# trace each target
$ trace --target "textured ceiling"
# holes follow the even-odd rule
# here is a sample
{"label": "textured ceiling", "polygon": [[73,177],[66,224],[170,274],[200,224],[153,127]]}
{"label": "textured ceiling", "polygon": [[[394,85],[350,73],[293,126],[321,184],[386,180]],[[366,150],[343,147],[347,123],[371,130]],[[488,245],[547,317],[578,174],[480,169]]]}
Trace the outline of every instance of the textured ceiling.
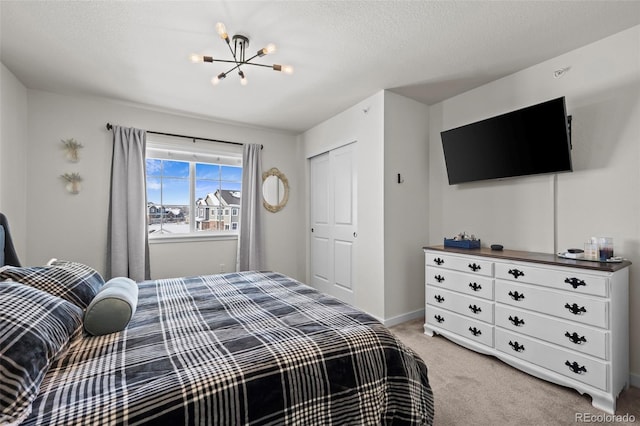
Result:
{"label": "textured ceiling", "polygon": [[[298,132],[308,129],[382,89],[389,89],[427,104],[431,104],[590,43],[640,23],[640,1],[230,1],[81,1],[1,1],[0,6],[0,60],[29,88],[69,94],[95,95],[205,117]],[[215,22],[224,22],[230,35],[240,33],[249,36],[251,53],[273,41],[279,49],[258,62],[293,65],[293,76],[257,67],[244,68],[249,84],[242,87],[235,73],[213,87],[210,78],[228,69],[227,64],[191,63],[188,59],[193,52],[230,60],[228,48],[215,32]]]}

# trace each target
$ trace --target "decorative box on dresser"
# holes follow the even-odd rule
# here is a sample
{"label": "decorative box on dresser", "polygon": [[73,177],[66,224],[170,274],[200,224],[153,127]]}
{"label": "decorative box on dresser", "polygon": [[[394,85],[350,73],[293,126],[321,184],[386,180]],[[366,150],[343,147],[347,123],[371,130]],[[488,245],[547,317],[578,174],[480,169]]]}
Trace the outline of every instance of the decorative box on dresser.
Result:
{"label": "decorative box on dresser", "polygon": [[484,248],[468,249],[434,246],[425,248],[425,334],[432,336],[437,333],[469,349],[494,356],[511,365],[534,376],[589,394],[595,407],[610,413],[615,413],[617,395],[629,385],[629,327],[628,316],[629,262],[606,263],[567,259],[550,254],[508,250],[496,251]]}

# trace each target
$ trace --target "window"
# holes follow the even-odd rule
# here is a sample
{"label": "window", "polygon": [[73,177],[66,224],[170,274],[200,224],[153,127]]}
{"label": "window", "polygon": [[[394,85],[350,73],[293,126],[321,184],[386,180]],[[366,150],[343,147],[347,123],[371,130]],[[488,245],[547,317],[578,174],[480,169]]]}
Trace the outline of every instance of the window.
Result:
{"label": "window", "polygon": [[[183,152],[171,147],[158,146],[148,142],[146,157],[147,206],[148,224],[148,231],[151,238],[177,236],[231,234],[237,234],[237,225],[233,226],[229,217],[219,214],[224,211],[240,209],[241,185],[242,178],[241,153]],[[180,141],[183,147],[185,141]]]}

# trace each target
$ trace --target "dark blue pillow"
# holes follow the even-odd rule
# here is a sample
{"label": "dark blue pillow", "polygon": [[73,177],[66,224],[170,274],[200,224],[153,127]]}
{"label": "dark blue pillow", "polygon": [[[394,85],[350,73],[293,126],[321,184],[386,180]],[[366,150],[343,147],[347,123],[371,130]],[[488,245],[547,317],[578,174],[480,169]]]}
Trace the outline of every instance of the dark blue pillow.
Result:
{"label": "dark blue pillow", "polygon": [[84,309],[86,308],[104,284],[104,278],[94,269],[81,263],[59,260],[53,260],[48,266],[26,267],[19,267],[7,266],[0,268],[0,280],[10,280],[22,283],[62,298]]}
{"label": "dark blue pillow", "polygon": [[0,424],[18,424],[30,414],[31,406],[39,391],[40,385],[52,362],[63,354],[74,339],[82,337],[82,311],[79,307],[60,298],[26,285],[14,282],[0,282],[0,372],[0,383],[2,383],[2,394],[0,400]]}

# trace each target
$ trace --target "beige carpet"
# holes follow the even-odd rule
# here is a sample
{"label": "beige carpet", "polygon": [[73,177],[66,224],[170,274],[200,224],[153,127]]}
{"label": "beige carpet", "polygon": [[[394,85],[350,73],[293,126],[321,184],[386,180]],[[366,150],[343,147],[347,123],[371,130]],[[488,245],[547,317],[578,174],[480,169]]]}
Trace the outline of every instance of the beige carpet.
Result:
{"label": "beige carpet", "polygon": [[[616,414],[620,418],[602,419],[607,414],[591,406],[591,398],[574,390],[553,384],[529,375],[510,366],[493,357],[480,354],[464,348],[440,336],[429,337],[423,334],[423,320],[419,319],[392,327],[391,331],[425,360],[429,370],[429,378],[435,397],[435,425],[573,425],[581,423],[598,424],[640,424],[640,389],[632,387],[622,392],[618,400]],[[635,417],[635,422],[622,422],[624,414]],[[583,420],[577,419],[581,414]]]}

